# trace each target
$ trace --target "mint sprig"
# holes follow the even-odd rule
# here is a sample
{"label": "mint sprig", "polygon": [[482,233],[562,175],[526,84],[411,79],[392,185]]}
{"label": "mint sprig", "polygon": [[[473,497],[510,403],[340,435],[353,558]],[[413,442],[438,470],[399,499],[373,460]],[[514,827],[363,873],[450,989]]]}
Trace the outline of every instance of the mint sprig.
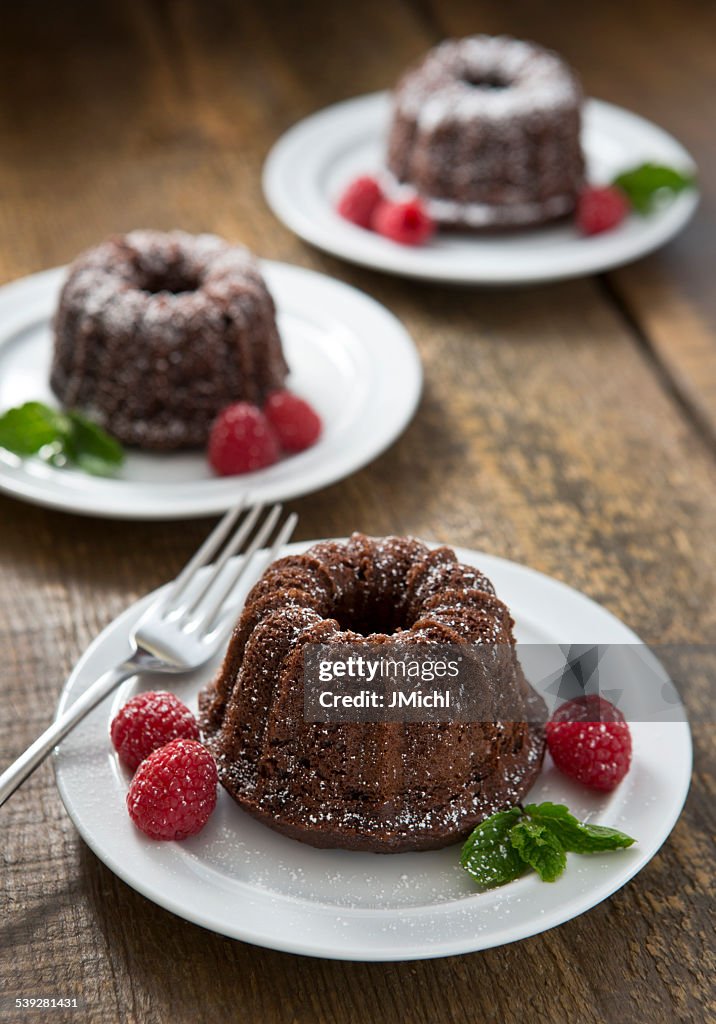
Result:
{"label": "mint sprig", "polygon": [[581,822],[569,812],[564,805],[547,802],[539,804],[530,804],[525,806],[524,811],[534,821],[550,829],[559,840],[565,851],[581,854],[614,850],[631,846],[636,841],[623,832],[608,827]]}
{"label": "mint sprig", "polygon": [[0,418],[0,446],[20,456],[29,456],[37,453],[44,447],[54,443],[62,427],[62,416],[56,411],[38,402],[29,402],[22,406],[10,409]]}
{"label": "mint sprig", "polygon": [[56,466],[74,465],[91,475],[106,476],[114,475],[124,460],[124,452],[120,444],[96,424],[75,411],[60,412],[40,402],[28,402],[21,406],[10,409],[0,416],[0,447],[22,457],[37,456]]}
{"label": "mint sprig", "polygon": [[485,886],[496,886],[504,884],[517,878],[527,870],[527,865],[518,852],[511,844],[509,837],[511,830],[517,823],[522,815],[520,809],[516,807],[509,810],[494,814],[476,827],[464,845],[461,854],[461,865]]}
{"label": "mint sprig", "polygon": [[461,857],[461,865],[479,885],[487,888],[502,885],[519,877],[530,869],[535,870],[543,881],[552,882],[561,876],[566,866],[567,852],[582,854],[602,852],[629,847],[635,842],[633,838],[615,829],[579,821],[564,805],[545,802],[519,806],[492,815],[474,829],[463,846]]}
{"label": "mint sprig", "polygon": [[562,874],[566,866],[566,852],[559,839],[549,827],[527,819],[517,824],[511,829],[509,838],[511,844],[525,863],[539,874],[542,881],[553,882]]}
{"label": "mint sprig", "polygon": [[618,174],[611,183],[620,188],[626,195],[633,209],[643,215],[649,214],[662,198],[675,195],[687,189],[695,186],[695,174],[679,171],[672,167],[651,163],[645,163]]}

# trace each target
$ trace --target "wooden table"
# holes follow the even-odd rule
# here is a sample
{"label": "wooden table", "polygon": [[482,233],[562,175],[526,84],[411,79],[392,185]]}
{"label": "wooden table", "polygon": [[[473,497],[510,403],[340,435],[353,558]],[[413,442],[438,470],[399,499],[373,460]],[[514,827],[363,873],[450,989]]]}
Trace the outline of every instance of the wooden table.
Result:
{"label": "wooden table", "polygon": [[[0,281],[62,263],[108,233],[141,226],[215,231],[271,257],[317,268],[366,290],[401,316],[420,348],[428,384],[415,422],[387,454],[353,478],[299,501],[300,536],[403,532],[489,550],[561,578],[611,609],[649,642],[694,642],[715,636],[716,380],[714,61],[715,7],[695,0],[578,5],[547,0],[518,5],[486,0],[340,3],[124,2],[28,3],[5,6],[1,40]],[[214,935],[164,912],[120,882],[81,842],[60,803],[49,765],[42,768],[3,812],[3,1020],[344,1022],[705,1021],[714,1011],[708,906],[713,827],[711,729],[697,725],[695,778],[685,813],[661,852],[633,882],[589,913],[549,933],[493,951],[444,960],[384,965],[329,962],[271,952]],[[339,263],[304,246],[273,218],[260,195],[261,163],[276,136],[299,118],[333,101],[390,85],[405,64],[442,36],[477,30],[534,37],[564,53],[581,70],[588,92],[636,110],[674,132],[697,156],[705,196],[695,223],[664,251],[629,268],[598,278],[506,293],[411,284]],[[162,582],[180,566],[207,530],[208,522],[133,524],[59,514],[3,498],[0,502],[0,612],[3,764],[49,723],[63,679],[90,640],[132,600]],[[77,996],[84,1009],[35,1016],[12,1009],[15,995]],[[710,697],[704,681],[693,680],[685,694],[695,718],[707,723]]]}

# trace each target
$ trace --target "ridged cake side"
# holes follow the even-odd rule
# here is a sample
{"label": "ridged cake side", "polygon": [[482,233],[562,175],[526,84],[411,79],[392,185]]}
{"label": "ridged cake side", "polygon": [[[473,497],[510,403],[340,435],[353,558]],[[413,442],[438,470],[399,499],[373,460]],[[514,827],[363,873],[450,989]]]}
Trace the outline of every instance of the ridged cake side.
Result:
{"label": "ridged cake side", "polygon": [[125,444],[148,449],[167,450],[204,446],[214,417],[229,403],[242,400],[261,404],[270,391],[282,387],[288,372],[275,320],[275,307],[255,260],[246,249],[211,235],[191,235],[184,232],[134,231],[126,235],[113,237],[81,255],[72,265],[60,296],[54,323],[55,345],[50,386],[65,406],[82,410]]}
{"label": "ridged cake side", "polygon": [[[543,755],[542,702],[526,683],[513,651],[512,619],[487,578],[472,567],[461,565],[450,548],[429,549],[414,539],[394,537],[372,539],[355,533],[348,542],[325,542],[274,563],[250,593],[218,676],[199,697],[204,741],[217,759],[222,784],[244,809],[280,832],[317,846],[388,852],[434,848],[457,840],[489,814],[524,797],[539,769]],[[304,721],[303,648],[309,643],[416,645],[434,643],[498,643],[502,652],[484,699],[489,710],[507,690],[524,710],[524,722],[491,722],[445,723],[322,724]]]}
{"label": "ridged cake side", "polygon": [[515,227],[538,224],[572,212],[584,180],[584,162],[580,142],[582,93],[578,78],[559,56],[534,44],[505,37],[475,36],[441,43],[405,74],[395,89],[386,163],[393,184],[407,184],[419,193],[432,217],[445,225],[470,228]]}

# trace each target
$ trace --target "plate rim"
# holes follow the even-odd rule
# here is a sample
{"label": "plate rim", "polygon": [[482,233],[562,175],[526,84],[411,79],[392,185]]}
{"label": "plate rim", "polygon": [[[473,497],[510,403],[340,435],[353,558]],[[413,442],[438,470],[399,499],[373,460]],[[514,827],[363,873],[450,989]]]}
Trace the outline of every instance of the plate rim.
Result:
{"label": "plate rim", "polygon": [[[136,491],[130,495],[115,498],[108,491],[98,492],[118,482],[87,477],[86,487],[63,487],[59,479],[31,475],[0,460],[0,491],[20,500],[61,511],[104,519],[131,521],[166,521],[216,515],[224,512],[244,494],[256,492],[260,499],[263,488],[261,481],[253,481],[247,486],[243,477],[229,478],[205,481],[225,485],[220,493],[199,494],[178,502],[173,495],[141,497],[142,483],[132,484]],[[371,318],[382,320],[395,359],[399,359],[403,370],[397,377],[395,415],[389,427],[351,461],[345,459],[343,467],[324,476],[314,470],[309,476],[297,470],[292,487],[273,490],[266,500],[288,500],[324,489],[357,472],[384,453],[404,432],[414,417],[423,393],[424,377],[421,358],[414,340],[404,323],[386,306],[366,292],[340,279],[316,270],[278,260],[260,259],[259,264],[266,273],[310,280],[314,286],[327,287],[350,300],[352,312],[361,308]],[[68,266],[58,266],[19,278],[0,286],[0,350],[19,330],[47,320],[45,316],[37,316],[31,305],[39,293],[57,287]],[[276,296],[279,317],[282,313],[280,296]],[[201,493],[202,481],[196,481],[196,487]]]}
{"label": "plate rim", "polygon": [[[701,200],[698,186],[679,194],[660,215],[653,215],[652,222],[662,227],[645,243],[632,245],[624,255],[610,258],[596,254],[582,266],[567,266],[555,271],[538,254],[533,270],[506,276],[501,272],[491,273],[484,265],[476,270],[467,266],[463,273],[456,273],[454,265],[441,266],[437,258],[425,266],[415,263],[400,264],[398,249],[368,254],[331,241],[328,225],[322,226],[312,219],[286,197],[281,181],[284,165],[290,157],[295,168],[292,151],[302,134],[318,123],[373,104],[386,104],[391,90],[380,90],[344,99],[313,112],[292,125],[275,141],[265,159],[262,171],[262,186],[265,199],[275,216],[290,230],[303,240],[334,257],[377,271],[407,278],[461,286],[514,287],[575,279],[607,271],[640,259],[664,245],[687,225]],[[594,111],[604,116],[627,118],[649,131],[658,133],[672,148],[684,165],[697,170],[697,165],[693,157],[676,138],[656,123],[621,105],[588,96],[584,104],[585,116]],[[533,232],[526,228],[522,234],[528,236]]]}
{"label": "plate rim", "polygon": [[[467,945],[464,938],[445,940],[429,948],[381,946],[386,940],[384,935],[374,936],[367,949],[365,937],[360,952],[336,948],[336,940],[294,940],[278,926],[265,932],[217,923],[215,919],[164,894],[158,898],[150,883],[145,884],[126,870],[120,859],[100,843],[90,828],[86,827],[63,778],[62,745],[55,749],[53,762],[58,789],[66,810],[82,838],[98,858],[124,882],[153,902],[185,920],[225,936],[276,950],[327,959],[362,962],[388,962],[437,958],[476,952],[528,938],[572,920],[591,909],[628,883],[657,853],[672,831],[680,815],[689,792],[693,765],[693,745],[688,720],[667,723],[679,734],[683,758],[679,768],[680,785],[672,801],[669,814],[661,818],[658,833],[647,848],[634,848],[637,855],[625,866],[608,874],[604,883],[593,888],[588,895],[575,896],[567,903],[573,907],[565,913],[564,904],[555,903],[549,913],[536,914],[529,926],[521,929],[519,934],[504,935],[513,926],[507,922],[486,941],[476,928],[475,942]],[[514,561],[473,549],[455,545],[457,556],[480,563],[488,572],[503,569],[521,576],[526,573],[531,582],[578,603],[623,635],[623,643],[641,642],[636,634],[611,612],[586,595],[560,580]],[[384,919],[397,914],[450,916],[451,911],[461,913],[466,900],[399,908],[354,908],[322,903],[287,894],[276,895],[242,883],[264,900],[281,906],[284,918],[289,910],[311,907],[311,913],[368,920],[372,917]],[[85,665],[119,627],[125,628],[162,587],[133,603],[110,622],[86,649],[74,667],[62,691],[56,714],[60,714],[81,677]],[[318,540],[293,542],[284,548],[284,553],[301,552]],[[481,899],[485,894],[476,893],[468,902]],[[505,893],[507,888],[491,892]]]}

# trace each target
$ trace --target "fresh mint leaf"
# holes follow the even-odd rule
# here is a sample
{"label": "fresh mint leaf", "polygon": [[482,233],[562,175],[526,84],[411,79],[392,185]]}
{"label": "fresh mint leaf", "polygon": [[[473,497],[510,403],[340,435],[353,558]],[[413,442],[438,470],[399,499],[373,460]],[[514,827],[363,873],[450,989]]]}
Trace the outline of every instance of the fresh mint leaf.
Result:
{"label": "fresh mint leaf", "polygon": [[510,830],[514,828],[522,815],[521,809],[516,807],[509,810],[495,813],[475,828],[464,844],[461,855],[461,864],[476,882],[485,887],[499,886],[516,879],[527,870],[527,865],[510,841]]}
{"label": "fresh mint leaf", "polygon": [[540,804],[530,804],[525,806],[524,810],[531,820],[545,827],[558,839],[565,851],[582,854],[606,851],[629,847],[636,841],[623,832],[608,827],[581,822],[569,812],[565,805],[544,802]]}
{"label": "fresh mint leaf", "polygon": [[36,454],[44,447],[58,441],[62,434],[64,417],[58,412],[39,402],[28,402],[23,405],[9,410],[0,417],[0,446],[22,457]]}
{"label": "fresh mint leaf", "polygon": [[641,214],[648,214],[661,196],[669,194],[674,195],[695,185],[695,175],[689,172],[682,172],[667,166],[650,163],[645,163],[620,174],[613,180],[613,184],[619,187],[626,195],[632,207]]}
{"label": "fresh mint leaf", "polygon": [[111,476],[124,461],[124,452],[120,444],[97,425],[77,412],[71,412],[67,414],[71,425],[71,431],[67,446],[71,458],[81,469],[93,475]]}
{"label": "fresh mint leaf", "polygon": [[105,476],[113,474],[124,460],[124,452],[118,442],[90,420],[76,412],[60,412],[39,402],[29,402],[19,407],[9,410],[0,417],[0,446],[22,457],[39,455],[58,468],[73,464],[88,473]]}
{"label": "fresh mint leaf", "polygon": [[514,824],[509,833],[509,841],[525,863],[537,871],[542,881],[553,882],[562,874],[566,866],[566,854],[563,846],[554,833],[545,826],[529,820]]}
{"label": "fresh mint leaf", "polygon": [[543,881],[554,882],[565,870],[567,852],[583,854],[621,849],[631,846],[636,840],[624,833],[608,827],[581,822],[563,805],[546,801],[539,804],[518,805],[508,810],[494,814],[475,828],[462,849],[461,864],[475,880],[485,887],[498,886],[514,880],[530,868],[534,869]]}
{"label": "fresh mint leaf", "polygon": [[104,477],[110,477],[115,475],[117,470],[117,463],[110,462],[89,454],[80,453],[73,461],[75,465],[89,475]]}

